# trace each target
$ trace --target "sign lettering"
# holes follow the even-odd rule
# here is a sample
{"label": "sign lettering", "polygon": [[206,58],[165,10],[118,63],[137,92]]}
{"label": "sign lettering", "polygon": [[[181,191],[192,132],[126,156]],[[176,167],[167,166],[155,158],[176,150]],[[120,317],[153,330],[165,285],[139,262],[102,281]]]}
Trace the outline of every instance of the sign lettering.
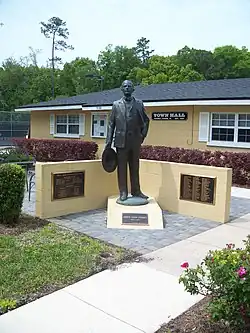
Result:
{"label": "sign lettering", "polygon": [[152,115],[152,120],[187,120],[188,118],[188,112],[153,112]]}

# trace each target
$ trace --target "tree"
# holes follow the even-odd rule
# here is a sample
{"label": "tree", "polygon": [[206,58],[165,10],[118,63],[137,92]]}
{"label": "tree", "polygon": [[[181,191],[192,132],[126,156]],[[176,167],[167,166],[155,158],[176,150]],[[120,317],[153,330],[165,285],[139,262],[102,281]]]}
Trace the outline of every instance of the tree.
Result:
{"label": "tree", "polygon": [[[238,48],[231,45],[220,46],[211,51],[193,49],[187,46],[178,51],[177,55],[167,56],[152,55],[143,62],[135,47],[131,48],[124,46],[115,46],[109,45],[99,55],[97,62],[89,58],[79,57],[72,61],[64,64],[63,69],[53,66],[53,84],[55,97],[64,96],[70,96],[97,91],[101,90],[101,82],[97,80],[104,76],[104,89],[119,88],[123,80],[130,79],[136,84],[155,84],[169,82],[195,81],[199,80],[250,77],[250,53],[246,47]],[[18,106],[35,103],[51,99],[51,76],[52,72],[51,63],[44,67],[38,66],[37,55],[39,51],[30,47],[28,55],[17,60],[13,58],[6,59],[0,66],[0,111],[11,111]],[[55,33],[54,48],[59,38]]]}
{"label": "tree", "polygon": [[141,37],[141,38],[137,40],[137,44],[135,48],[135,51],[138,57],[141,61],[143,66],[147,66],[148,62],[149,58],[150,60],[151,55],[154,51],[155,50],[150,50],[150,48],[149,46],[150,40],[146,39],[145,37]]}
{"label": "tree", "polygon": [[20,58],[20,64],[26,67],[30,65],[36,66],[36,67],[38,66],[37,55],[42,52],[41,51],[40,49],[35,49],[35,50],[31,47],[29,47],[30,52],[29,53],[27,56],[21,57]]}
{"label": "tree", "polygon": [[41,49],[35,49],[35,50],[31,47],[29,47],[30,51],[29,56],[29,58],[33,66],[38,66],[37,55],[41,53]]}
{"label": "tree", "polygon": [[[34,65],[22,60],[18,61],[12,58],[10,58],[5,60],[0,68],[0,90],[1,94],[0,99],[0,108],[10,111],[19,106],[49,100],[51,96],[50,84],[51,80],[51,72],[50,68],[35,66]],[[57,89],[60,93],[60,88],[58,85],[58,80],[56,80]]]}
{"label": "tree", "polygon": [[175,62],[174,57],[167,57],[155,55],[150,58],[148,65],[148,68],[134,68],[131,74],[136,78],[137,82],[140,82],[145,85],[150,84],[154,84],[170,82],[175,82],[192,81],[203,80],[204,76],[193,69],[191,64],[184,66],[180,66]]}
{"label": "tree", "polygon": [[203,50],[199,49],[190,48],[186,45],[185,47],[179,50],[175,58],[178,65],[184,67],[190,64],[194,70],[198,72],[204,76],[206,80],[210,77],[211,69],[214,68],[214,62],[213,53],[210,51]]}
{"label": "tree", "polygon": [[77,58],[71,62],[65,64],[60,74],[60,85],[62,94],[71,96],[100,90],[100,85],[99,81],[94,78],[87,78],[87,74],[100,76],[100,74],[98,70],[97,65],[95,61],[88,58]]}
{"label": "tree", "polygon": [[187,65],[192,65],[193,69],[203,75],[205,79],[209,80],[212,79],[220,79],[233,78],[250,77],[250,54],[247,48],[243,47],[240,49],[234,46],[230,45],[226,45],[219,47],[215,48],[213,52],[211,51],[202,50],[191,48],[187,46],[178,51],[175,57],[177,64],[183,67]]}
{"label": "tree", "polygon": [[125,46],[119,46],[113,47],[112,45],[108,45],[105,50],[100,53],[98,57],[98,61],[97,65],[100,72],[100,75],[104,77],[104,85],[105,89],[110,89],[119,87],[124,80],[130,78],[129,76],[131,71],[134,67],[138,67],[142,64],[136,53],[135,48],[129,48]]}
{"label": "tree", "polygon": [[215,66],[212,68],[210,78],[215,79],[233,78],[250,77],[250,53],[246,47],[242,47],[241,49],[231,45],[220,46],[214,49],[213,56]]}
{"label": "tree", "polygon": [[[52,65],[52,98],[54,98],[55,92],[55,63],[57,62],[61,62],[61,58],[57,56],[55,56],[55,51],[64,51],[68,49],[72,50],[74,49],[72,45],[67,44],[66,39],[68,39],[69,33],[68,28],[66,28],[66,22],[61,20],[59,17],[53,17],[49,19],[48,23],[40,22],[41,26],[41,31],[44,35],[47,39],[48,38],[52,39],[52,56],[50,60]],[[62,39],[57,40],[56,37],[60,38]]]}

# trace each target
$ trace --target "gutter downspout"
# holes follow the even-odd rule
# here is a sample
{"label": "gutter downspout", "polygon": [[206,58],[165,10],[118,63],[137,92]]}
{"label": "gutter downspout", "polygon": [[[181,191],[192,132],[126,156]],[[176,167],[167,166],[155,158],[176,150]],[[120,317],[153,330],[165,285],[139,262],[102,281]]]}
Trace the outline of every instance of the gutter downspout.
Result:
{"label": "gutter downspout", "polygon": [[195,107],[193,104],[192,114],[191,129],[191,143],[189,139],[187,139],[187,144],[189,145],[193,145],[194,137],[194,115]]}

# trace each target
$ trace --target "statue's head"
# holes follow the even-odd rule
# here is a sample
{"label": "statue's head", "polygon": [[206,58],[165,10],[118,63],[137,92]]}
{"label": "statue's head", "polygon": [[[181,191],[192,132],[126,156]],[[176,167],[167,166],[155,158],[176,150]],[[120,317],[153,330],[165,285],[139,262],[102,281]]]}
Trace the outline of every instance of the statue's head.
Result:
{"label": "statue's head", "polygon": [[125,97],[130,97],[134,91],[134,86],[132,82],[133,81],[128,80],[126,80],[122,83],[121,88],[121,89]]}

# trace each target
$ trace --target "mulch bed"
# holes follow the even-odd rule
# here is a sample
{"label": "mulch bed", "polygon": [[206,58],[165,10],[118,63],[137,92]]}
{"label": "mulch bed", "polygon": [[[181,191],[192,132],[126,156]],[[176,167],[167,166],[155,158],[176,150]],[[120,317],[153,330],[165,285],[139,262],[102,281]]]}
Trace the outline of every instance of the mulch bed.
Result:
{"label": "mulch bed", "polygon": [[8,226],[6,225],[0,224],[0,235],[17,235],[21,234],[30,230],[34,230],[40,228],[41,228],[49,224],[49,221],[45,220],[39,218],[24,214],[22,214],[20,218],[19,223],[12,226]]}
{"label": "mulch bed", "polygon": [[188,310],[178,317],[172,320],[167,324],[162,326],[156,333],[250,333],[249,329],[237,331],[235,328],[231,328],[221,322],[212,322],[209,317],[206,307],[209,300],[207,296]]}

